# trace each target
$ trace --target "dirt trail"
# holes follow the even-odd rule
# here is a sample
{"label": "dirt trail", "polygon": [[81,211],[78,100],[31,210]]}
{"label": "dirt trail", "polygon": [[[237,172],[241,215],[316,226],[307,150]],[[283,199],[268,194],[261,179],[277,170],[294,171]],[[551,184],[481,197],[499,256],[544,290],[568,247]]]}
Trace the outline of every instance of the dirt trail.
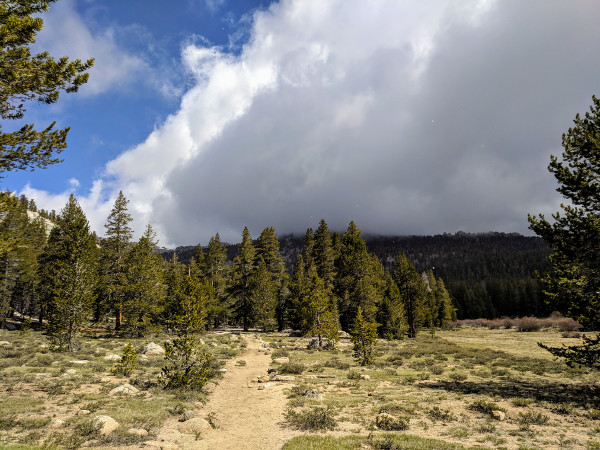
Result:
{"label": "dirt trail", "polygon": [[[284,412],[286,408],[287,399],[283,391],[286,387],[285,383],[272,383],[264,389],[259,390],[260,384],[253,381],[257,376],[266,375],[272,357],[261,349],[262,340],[253,334],[241,335],[247,345],[245,351],[239,356],[229,361],[225,366],[227,370],[223,378],[211,393],[207,404],[195,411],[197,417],[205,417],[212,414],[218,428],[203,434],[197,441],[194,435],[180,433],[177,429],[179,423],[174,418],[165,423],[157,439],[163,443],[162,448],[197,449],[252,449],[271,450],[280,449],[285,442],[299,433],[282,426]],[[235,365],[239,359],[247,363],[243,366]],[[172,442],[175,446],[168,446]]]}

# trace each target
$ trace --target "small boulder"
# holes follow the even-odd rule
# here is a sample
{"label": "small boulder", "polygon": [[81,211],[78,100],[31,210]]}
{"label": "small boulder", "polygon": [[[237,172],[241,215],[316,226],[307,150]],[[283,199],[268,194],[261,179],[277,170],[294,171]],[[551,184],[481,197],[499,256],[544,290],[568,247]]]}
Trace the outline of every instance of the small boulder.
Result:
{"label": "small boulder", "polygon": [[146,436],[148,435],[148,431],[144,429],[140,428],[131,428],[127,430],[127,433],[130,434],[140,436]]}
{"label": "small boulder", "polygon": [[351,336],[350,334],[342,330],[341,329],[338,333],[339,338],[350,338]]}
{"label": "small boulder", "polygon": [[268,376],[261,375],[256,377],[256,381],[259,383],[266,383],[270,381],[270,377]]}
{"label": "small boulder", "polygon": [[61,428],[65,422],[64,420],[57,419],[50,423],[50,428],[55,429]]}
{"label": "small boulder", "polygon": [[196,417],[196,413],[195,412],[190,410],[186,410],[182,415],[179,420],[181,422],[185,422],[192,419]]}
{"label": "small boulder", "polygon": [[120,395],[129,396],[134,395],[139,392],[139,390],[133,386],[127,383],[121,385],[116,387],[109,392],[109,395],[112,396]]}
{"label": "small boulder", "polygon": [[177,428],[181,433],[198,435],[212,430],[212,428],[209,422],[202,418],[196,417],[179,424]]}
{"label": "small boulder", "polygon": [[100,383],[110,383],[112,380],[112,378],[108,377],[103,377],[99,379]]}
{"label": "small boulder", "polygon": [[295,381],[295,377],[294,376],[284,375],[277,375],[275,374],[270,376],[270,380],[273,381],[287,382],[291,382]]}
{"label": "small boulder", "polygon": [[275,385],[275,383],[271,382],[265,382],[267,383],[263,383],[258,386],[258,390],[263,390],[267,388],[271,387]]}
{"label": "small boulder", "polygon": [[505,412],[498,410],[495,410],[491,411],[491,417],[496,420],[501,421],[505,420],[506,419],[506,415]]}
{"label": "small boulder", "polygon": [[102,415],[95,417],[93,422],[96,427],[98,432],[103,435],[107,435],[115,431],[120,426],[118,422],[111,417],[106,415]]}
{"label": "small boulder", "polygon": [[275,363],[282,364],[288,364],[290,361],[289,357],[278,357],[280,358],[276,358],[273,360]]}
{"label": "small boulder", "polygon": [[11,346],[11,343],[8,341],[2,340],[4,341],[0,341],[0,346],[5,347]]}
{"label": "small boulder", "polygon": [[73,364],[80,365],[84,365],[89,363],[89,360],[72,360],[71,363]]}
{"label": "small boulder", "polygon": [[301,395],[304,397],[309,399],[320,400],[318,401],[323,400],[323,396],[319,391],[312,389],[308,389]]}
{"label": "small boulder", "polygon": [[226,373],[227,371],[227,369],[225,368],[220,368],[219,371],[221,373]]}
{"label": "small boulder", "polygon": [[144,348],[143,353],[146,355],[163,355],[166,353],[165,352],[164,348],[157,344],[153,342],[149,342]]}
{"label": "small boulder", "polygon": [[77,415],[87,415],[91,413],[91,411],[89,410],[84,409],[80,409],[77,413]]}
{"label": "small boulder", "polygon": [[370,380],[370,376],[366,374],[361,374],[360,377],[361,380]]}
{"label": "small boulder", "polygon": [[108,355],[104,356],[104,360],[109,361],[119,361],[121,360],[121,356],[114,354],[106,354]]}

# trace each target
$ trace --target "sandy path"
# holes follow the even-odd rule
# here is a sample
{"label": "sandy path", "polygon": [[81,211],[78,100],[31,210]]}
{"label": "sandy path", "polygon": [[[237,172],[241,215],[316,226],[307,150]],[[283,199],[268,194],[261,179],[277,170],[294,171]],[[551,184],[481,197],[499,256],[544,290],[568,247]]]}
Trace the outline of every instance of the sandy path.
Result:
{"label": "sandy path", "polygon": [[[287,400],[283,391],[287,386],[283,383],[275,383],[260,391],[259,384],[253,381],[257,376],[266,375],[272,357],[261,350],[261,339],[249,333],[241,337],[248,343],[245,351],[239,356],[229,361],[226,365],[227,372],[211,394],[208,403],[196,411],[198,417],[205,417],[213,413],[218,429],[211,430],[197,440],[193,435],[178,433],[176,419],[170,419],[163,427],[157,438],[164,443],[163,448],[196,449],[253,449],[270,450],[280,449],[285,442],[299,433],[282,426]],[[245,360],[246,366],[238,366],[234,363],[239,360]],[[169,446],[169,442],[176,445]]]}

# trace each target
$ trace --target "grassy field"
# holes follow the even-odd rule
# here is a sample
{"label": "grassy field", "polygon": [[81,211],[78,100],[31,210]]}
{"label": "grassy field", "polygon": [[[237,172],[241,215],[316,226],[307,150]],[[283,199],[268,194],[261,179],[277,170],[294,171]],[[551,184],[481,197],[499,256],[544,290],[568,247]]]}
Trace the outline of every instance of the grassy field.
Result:
{"label": "grassy field", "polygon": [[[150,342],[161,344],[170,336],[154,336],[143,339],[118,339],[111,337],[84,336],[81,349],[74,353],[54,353],[49,350],[47,338],[38,332],[0,331],[0,341],[9,342],[0,346],[0,448],[79,448],[84,444],[108,447],[128,445],[150,440],[166,418],[195,408],[197,402],[205,401],[205,393],[194,391],[181,392],[164,390],[159,382],[159,375],[164,364],[164,357],[159,355],[146,357],[141,355],[144,345]],[[239,353],[241,341],[232,339],[231,334],[212,334],[204,338],[206,349],[216,356],[213,369],[217,379],[224,360],[234,357]],[[123,377],[110,372],[116,362],[105,359],[107,355],[121,355],[123,347],[130,342],[140,355],[137,369],[130,377]],[[108,415],[120,423],[119,429],[106,437],[98,434],[91,418],[97,415]],[[131,395],[110,395],[110,390],[127,382],[139,391]],[[132,429],[138,430],[138,434],[127,431]]]}
{"label": "grassy field", "polygon": [[[358,367],[352,357],[352,347],[349,339],[342,339],[336,351],[308,350],[308,338],[298,338],[279,333],[261,335],[271,346],[273,358],[289,357],[288,364],[273,363],[273,368],[286,377],[288,410],[285,418],[288,426],[303,430],[303,435],[288,442],[284,449],[437,449],[474,448],[540,449],[551,448],[600,449],[600,392],[597,373],[568,367],[537,346],[537,342],[555,345],[578,343],[578,339],[564,338],[555,330],[521,333],[513,329],[458,328],[436,333],[435,338],[423,332],[414,340],[378,341],[379,355],[372,367]],[[140,357],[139,367],[129,378],[110,373],[114,362],[104,358],[111,354],[120,355],[125,344],[130,343],[139,351],[150,341],[162,344],[169,336],[155,336],[142,339],[84,336],[82,350],[72,354],[50,352],[45,336],[37,332],[0,331],[0,357],[0,448],[77,448],[83,445],[109,447],[139,444],[152,438],[165,419],[192,409],[205,400],[205,393],[164,391],[157,379],[165,360],[160,356]],[[203,337],[205,348],[216,354],[215,373],[224,360],[238,356],[243,345],[239,337],[226,333],[209,333]],[[99,436],[89,418],[98,414],[111,416],[122,425],[117,431],[107,436]],[[126,382],[140,390],[132,396],[110,396],[110,390]],[[129,429],[146,430],[146,436],[130,433]]]}
{"label": "grassy field", "polygon": [[[515,329],[490,330],[481,328],[460,328],[455,330],[438,332],[434,338],[422,332],[416,340],[378,343],[380,354],[374,365],[368,368],[357,367],[352,358],[350,342],[342,340],[338,353],[308,350],[297,339],[281,337],[271,339],[275,357],[286,356],[290,358],[289,368],[279,367],[284,371],[294,371],[300,383],[289,389],[289,420],[297,427],[314,429],[326,422],[328,431],[309,438],[300,436],[287,444],[286,449],[406,448],[423,449],[477,447],[522,449],[544,448],[600,448],[600,397],[597,374],[568,367],[537,346],[540,341],[551,345],[574,344],[578,339],[564,338],[554,330],[519,334]],[[302,394],[308,391],[317,391],[323,394],[323,400],[313,400]],[[388,413],[387,419],[377,426],[377,416]]]}

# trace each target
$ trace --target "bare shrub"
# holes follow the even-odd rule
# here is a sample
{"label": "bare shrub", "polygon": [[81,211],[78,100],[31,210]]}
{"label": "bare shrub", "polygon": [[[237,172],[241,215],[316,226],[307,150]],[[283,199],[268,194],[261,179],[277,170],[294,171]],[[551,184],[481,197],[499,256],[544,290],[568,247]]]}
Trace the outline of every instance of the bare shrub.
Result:
{"label": "bare shrub", "polygon": [[580,330],[582,326],[579,322],[573,319],[564,317],[560,319],[556,322],[557,329],[558,327],[559,332],[565,333],[576,332]]}
{"label": "bare shrub", "polygon": [[522,332],[531,332],[538,331],[543,328],[545,324],[544,321],[535,317],[523,317],[515,320],[515,324],[517,331]]}

